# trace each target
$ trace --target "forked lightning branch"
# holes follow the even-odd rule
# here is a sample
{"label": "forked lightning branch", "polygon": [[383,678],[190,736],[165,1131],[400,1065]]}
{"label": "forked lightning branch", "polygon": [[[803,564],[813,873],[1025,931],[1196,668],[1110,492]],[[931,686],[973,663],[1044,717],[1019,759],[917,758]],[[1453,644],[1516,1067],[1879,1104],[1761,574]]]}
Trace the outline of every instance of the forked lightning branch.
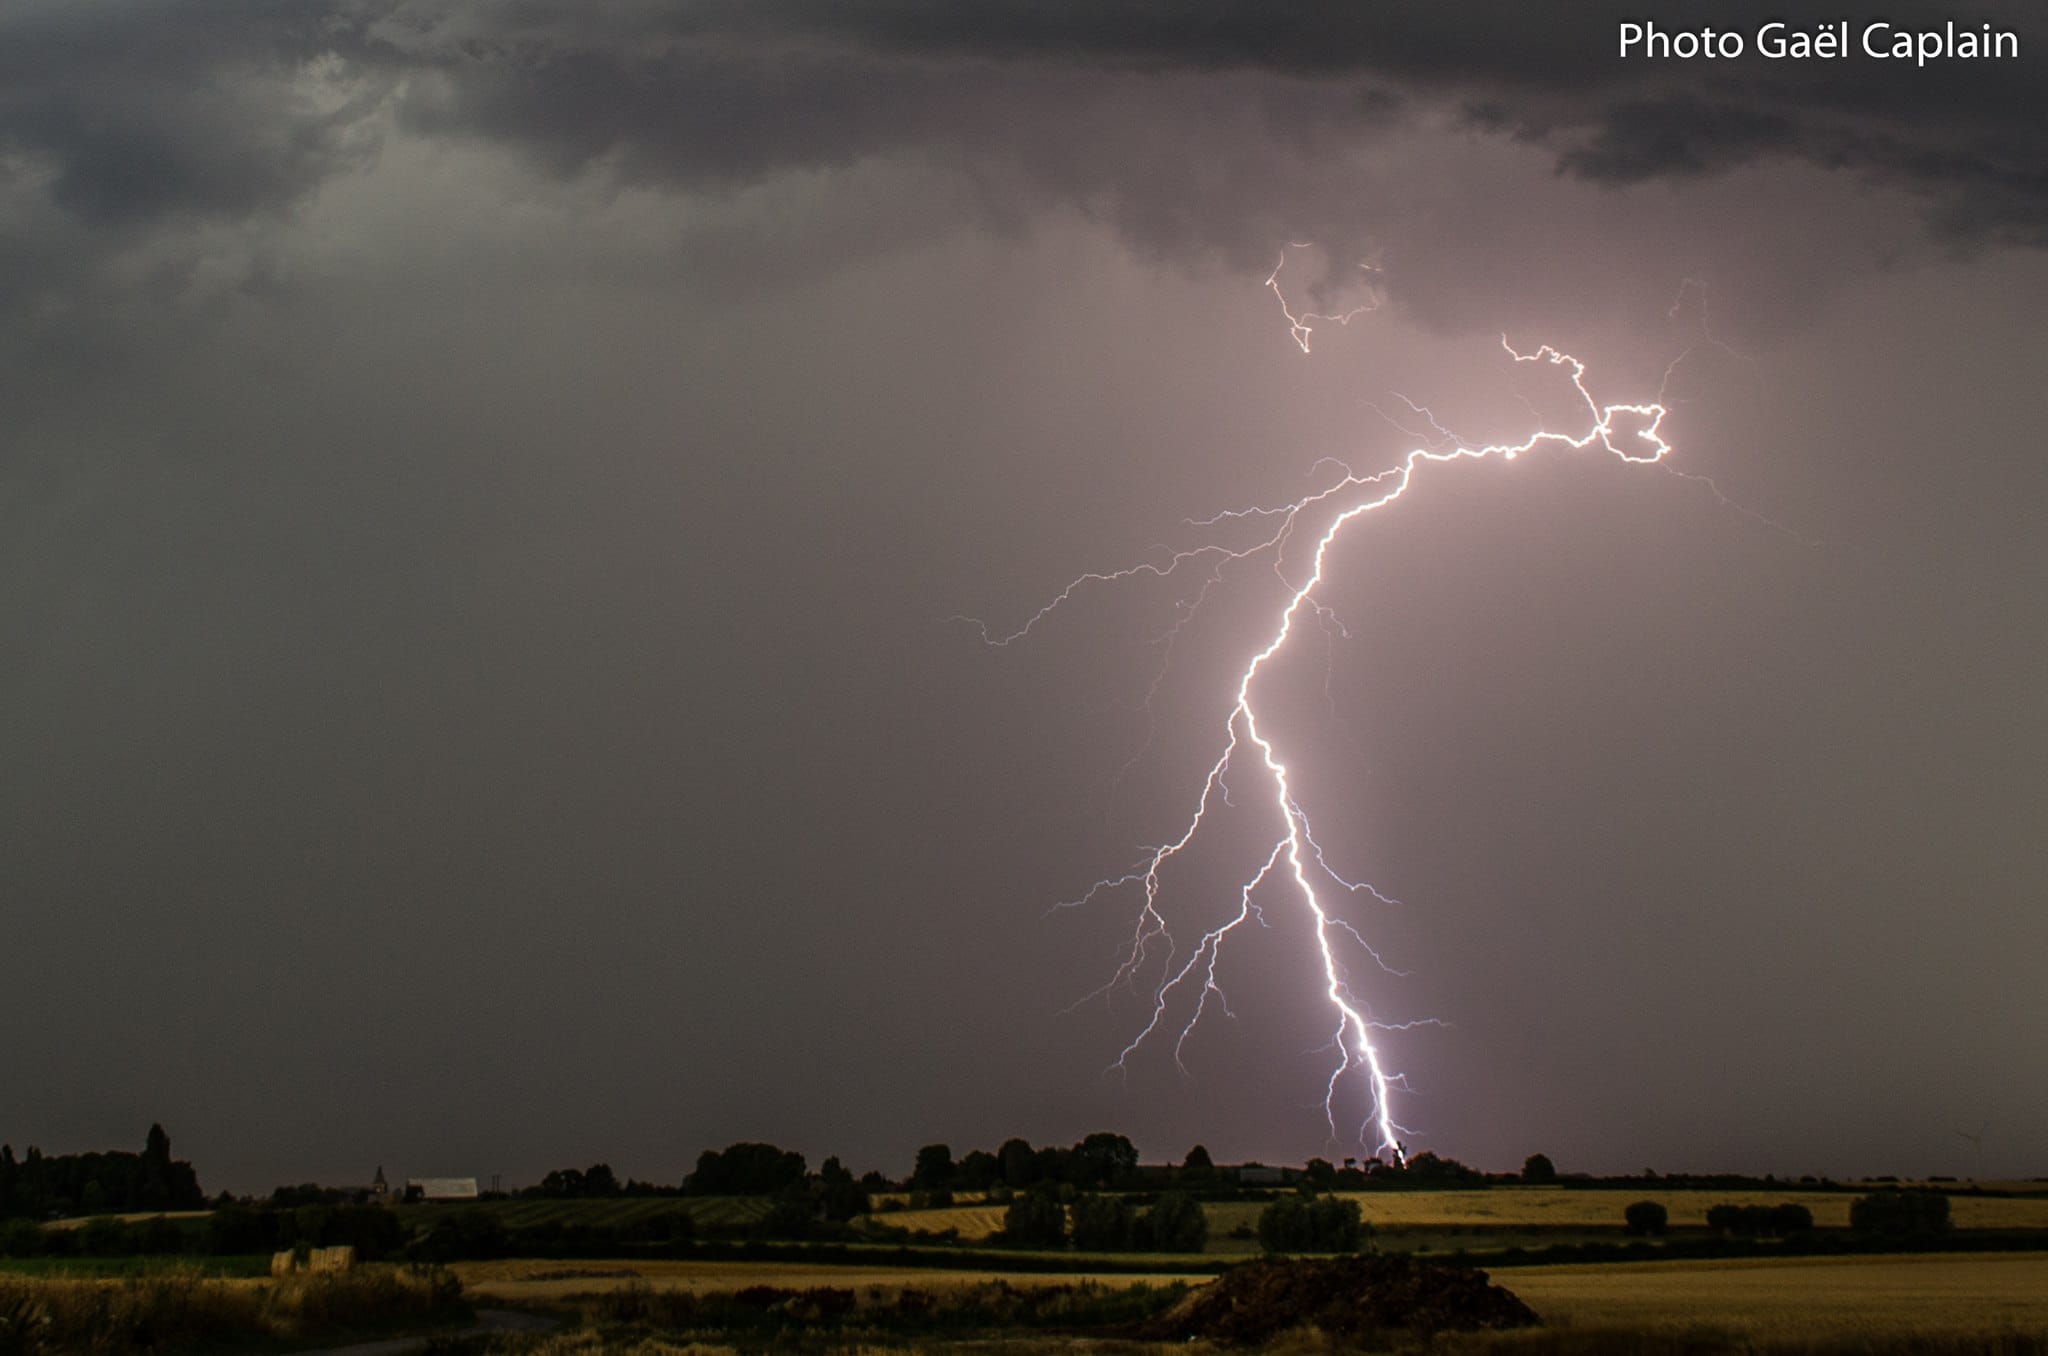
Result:
{"label": "forked lightning branch", "polygon": [[[1327,487],[1277,507],[1227,510],[1194,526],[1214,530],[1252,520],[1271,528],[1246,547],[1210,541],[1175,551],[1162,560],[1076,576],[1019,626],[1003,633],[975,620],[987,645],[1000,648],[1019,642],[1084,590],[1142,576],[1187,578],[1176,625],[1187,624],[1233,562],[1267,562],[1287,584],[1270,624],[1248,645],[1233,685],[1219,693],[1215,753],[1187,811],[1161,846],[1146,849],[1131,871],[1097,880],[1065,907],[1129,896],[1135,908],[1129,946],[1104,988],[1139,982],[1149,994],[1149,1012],[1111,1065],[1118,1069],[1152,1045],[1168,1045],[1176,1062],[1212,1007],[1222,1005],[1217,966],[1239,929],[1282,901],[1301,912],[1311,944],[1302,961],[1330,1016],[1333,1056],[1321,1099],[1332,1140],[1350,1132],[1339,1124],[1339,1104],[1348,1086],[1362,1083],[1369,1112],[1355,1134],[1368,1152],[1399,1160],[1404,1152],[1393,1099],[1403,1080],[1388,1064],[1377,1035],[1397,1026],[1376,1015],[1371,997],[1353,984],[1353,972],[1386,973],[1363,928],[1339,908],[1356,898],[1385,901],[1369,884],[1342,876],[1327,863],[1310,810],[1297,798],[1290,754],[1269,731],[1262,678],[1302,628],[1325,613],[1317,595],[1335,564],[1334,548],[1366,519],[1400,501],[1420,474],[1446,473],[1453,462],[1596,450],[1629,465],[1659,464],[1671,450],[1659,432],[1667,409],[1659,403],[1603,404],[1590,391],[1583,362],[1547,345],[1523,353],[1501,340],[1508,361],[1540,368],[1573,391],[1584,422],[1568,429],[1537,429],[1515,443],[1470,444],[1443,429],[1419,406],[1410,407],[1431,425],[1432,440],[1375,474],[1344,473]],[[1234,772],[1256,778],[1269,830],[1234,879],[1194,879],[1175,865],[1218,819]],[[1234,902],[1234,913],[1182,950],[1170,921],[1182,897],[1201,894]],[[1295,314],[1279,296],[1295,342],[1308,354],[1315,321],[1347,322],[1370,305],[1338,315]],[[1305,553],[1288,549],[1312,535],[1313,547]],[[1267,282],[1280,295],[1278,271]]]}

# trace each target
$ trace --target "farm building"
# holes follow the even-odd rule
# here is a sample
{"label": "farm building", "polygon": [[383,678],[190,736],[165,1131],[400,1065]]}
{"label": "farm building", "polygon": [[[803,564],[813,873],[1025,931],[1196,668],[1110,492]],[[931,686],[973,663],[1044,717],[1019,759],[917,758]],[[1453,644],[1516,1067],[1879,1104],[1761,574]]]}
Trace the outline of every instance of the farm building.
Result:
{"label": "farm building", "polygon": [[479,1190],[476,1178],[417,1178],[408,1180],[405,1196],[408,1201],[444,1202],[459,1201],[475,1201],[479,1199]]}

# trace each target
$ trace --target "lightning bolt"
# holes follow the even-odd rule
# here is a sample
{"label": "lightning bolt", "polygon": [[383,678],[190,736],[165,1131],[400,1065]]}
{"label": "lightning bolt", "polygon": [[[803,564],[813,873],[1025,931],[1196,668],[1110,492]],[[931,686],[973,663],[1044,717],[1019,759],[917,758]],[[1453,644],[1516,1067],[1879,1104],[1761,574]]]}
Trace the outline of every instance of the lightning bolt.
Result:
{"label": "lightning bolt", "polygon": [[[1169,1011],[1185,990],[1193,1009],[1172,1036],[1175,1064],[1212,1002],[1230,1012],[1216,970],[1228,938],[1246,923],[1266,924],[1259,898],[1280,889],[1295,899],[1310,925],[1313,973],[1331,1016],[1333,1063],[1323,1090],[1323,1108],[1333,1142],[1340,1135],[1337,1106],[1346,1081],[1363,1081],[1370,1108],[1356,1135],[1375,1156],[1405,1157],[1392,1100],[1403,1076],[1390,1069],[1374,1036],[1429,1022],[1385,1023],[1354,990],[1346,957],[1360,954],[1377,969],[1394,975],[1360,930],[1332,909],[1336,893],[1395,903],[1371,885],[1345,878],[1330,866],[1295,793],[1290,765],[1262,724],[1258,695],[1262,675],[1306,617],[1333,620],[1316,595],[1325,579],[1332,548],[1353,524],[1403,498],[1423,466],[1467,460],[1512,460],[1541,448],[1603,451],[1630,465],[1658,464],[1672,451],[1660,432],[1667,410],[1663,403],[1601,404],[1588,389],[1584,362],[1548,345],[1523,353],[1501,338],[1510,360],[1563,374],[1584,408],[1585,426],[1576,432],[1541,429],[1514,443],[1472,444],[1446,429],[1425,406],[1397,397],[1429,430],[1397,464],[1367,476],[1332,462],[1341,475],[1325,487],[1278,506],[1229,509],[1187,525],[1200,531],[1257,522],[1264,533],[1248,547],[1210,541],[1180,549],[1160,547],[1156,556],[1119,569],[1081,573],[1015,628],[1003,633],[974,618],[955,618],[978,627],[985,645],[1002,649],[1025,638],[1083,590],[1140,577],[1199,576],[1200,584],[1179,601],[1167,645],[1199,610],[1228,564],[1267,558],[1285,590],[1267,640],[1245,660],[1220,729],[1220,748],[1178,833],[1121,874],[1101,879],[1054,908],[1077,908],[1116,892],[1136,892],[1140,900],[1130,940],[1111,979],[1081,1002],[1132,986],[1161,958],[1147,1019],[1110,1066],[1120,1072],[1143,1046],[1173,1029]],[[1164,874],[1231,800],[1226,778],[1243,762],[1262,772],[1273,835],[1237,887],[1238,909],[1227,921],[1204,932],[1180,965],[1161,900]],[[1345,324],[1376,302],[1339,315],[1295,312],[1281,293],[1278,266],[1265,283],[1277,297],[1295,343],[1307,354],[1314,320]],[[1302,578],[1289,579],[1285,557],[1290,540],[1313,533],[1315,542]],[[1164,666],[1147,693],[1157,692]]]}

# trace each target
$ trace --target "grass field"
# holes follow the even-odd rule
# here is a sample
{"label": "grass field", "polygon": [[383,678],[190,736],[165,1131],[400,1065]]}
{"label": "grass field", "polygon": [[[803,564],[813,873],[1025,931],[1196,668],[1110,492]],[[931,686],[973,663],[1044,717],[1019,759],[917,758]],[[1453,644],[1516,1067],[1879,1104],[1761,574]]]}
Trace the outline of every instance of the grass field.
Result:
{"label": "grass field", "polygon": [[[1636,1200],[1653,1200],[1665,1205],[1672,1228],[1704,1227],[1706,1213],[1712,1206],[1799,1204],[1809,1208],[1818,1227],[1847,1227],[1854,1194],[1802,1191],[1645,1190],[1641,1192],[1572,1190],[1552,1187],[1497,1187],[1478,1190],[1342,1193],[1358,1203],[1364,1219],[1382,1232],[1416,1228],[1472,1230],[1511,1234],[1518,1230],[1604,1230],[1621,1228],[1624,1207]],[[1956,1228],[2048,1228],[2048,1194],[2009,1197],[1951,1197],[1952,1222]],[[1001,1228],[1002,1206],[975,1204],[938,1209],[886,1212],[874,1218],[893,1226],[939,1232],[955,1228],[966,1242],[986,1238]],[[1213,1252],[1243,1251],[1247,1244],[1232,1245],[1227,1235],[1238,1226],[1255,1227],[1264,1202],[1222,1202],[1206,1204]]]}
{"label": "grass field", "polygon": [[2048,1253],[1957,1256],[1941,1254],[1837,1259],[1744,1260],[1521,1268],[1495,1276],[1550,1323],[1579,1328],[1678,1329],[1706,1327],[1773,1341],[1810,1341],[1845,1344],[1899,1337],[2048,1332]]}
{"label": "grass field", "polygon": [[[125,1224],[137,1223],[159,1219],[177,1221],[206,1219],[213,1213],[210,1209],[161,1212],[142,1212],[115,1214],[110,1217]],[[96,1216],[82,1216],[51,1221],[43,1226],[55,1230],[70,1230],[82,1227]]]}
{"label": "grass field", "polygon": [[[1441,1350],[1485,1352],[1702,1353],[1729,1351],[1970,1353],[1979,1351],[2038,1352],[2048,1340],[2048,1253],[1958,1256],[1939,1254],[1841,1259],[1749,1260],[1526,1268],[1496,1276],[1540,1314],[1545,1327],[1528,1333],[1472,1339]],[[791,1264],[658,1262],[632,1265],[493,1262],[458,1266],[469,1293],[480,1299],[565,1306],[575,1298],[633,1287],[718,1294],[753,1286],[853,1288],[872,1302],[906,1287],[941,1289],[1001,1280],[1011,1285],[1203,1283],[1199,1275],[1110,1278],[1051,1274],[1027,1277],[961,1270],[914,1273]],[[1029,1338],[992,1335],[981,1346],[1038,1350]],[[1304,1339],[1284,1348],[1306,1356],[1326,1356],[1332,1348]],[[608,1347],[587,1333],[577,1351],[647,1350],[636,1346]]]}

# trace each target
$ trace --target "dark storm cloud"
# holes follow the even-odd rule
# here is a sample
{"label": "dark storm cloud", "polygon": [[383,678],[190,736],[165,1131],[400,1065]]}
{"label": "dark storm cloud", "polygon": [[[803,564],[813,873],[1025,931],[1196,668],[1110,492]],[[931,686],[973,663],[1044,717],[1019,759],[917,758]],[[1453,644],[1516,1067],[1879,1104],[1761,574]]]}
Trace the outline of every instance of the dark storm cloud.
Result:
{"label": "dark storm cloud", "polygon": [[[525,143],[566,171],[614,157],[637,172],[693,183],[935,146],[1021,158],[1033,133],[1055,139],[1076,163],[1101,152],[1063,104],[1077,69],[1120,78],[1128,96],[1146,99],[1143,82],[1189,72],[1245,72],[1344,89],[1340,115],[1323,119],[1337,135],[1366,136],[1392,105],[1474,112],[1472,124],[1549,148],[1560,172],[1611,183],[1693,175],[1777,158],[1861,174],[1928,196],[1944,230],[2038,242],[2048,217],[2047,142],[2019,63],[1958,63],[1905,72],[1883,62],[1621,61],[1614,54],[1618,9],[1499,4],[1382,7],[1210,5],[715,5],[637,10],[614,31],[595,32],[580,12],[530,3],[448,21],[416,17],[399,49],[443,74],[435,95],[412,105],[420,125]],[[1807,24],[1834,14],[1723,5],[1711,16],[1718,26],[1750,34],[1768,17]],[[2020,22],[2016,6],[1984,5],[1952,12],[1957,24]]]}
{"label": "dark storm cloud", "polygon": [[[966,193],[932,212],[970,210],[1001,226],[1057,206],[1077,207],[1158,253],[1215,255],[1247,268],[1281,236],[1306,233],[1350,257],[1385,250],[1405,265],[1392,280],[1395,299],[1436,320],[1460,324],[1462,266],[1440,247],[1458,233],[1416,205],[1415,187],[1456,168],[1350,164],[1394,135],[1428,127],[1540,152],[1560,175],[1610,187],[1791,165],[1907,190],[1941,239],[2040,244],[2048,227],[2048,145],[2019,63],[1970,63],[1901,71],[1879,62],[1642,62],[1614,58],[1616,9],[1481,3],[1456,6],[973,4],[641,4],[591,9],[554,0],[483,5],[389,2],[289,6],[215,0],[176,8],[37,4],[0,19],[0,144],[8,148],[7,293],[89,291],[94,268],[159,225],[257,219],[292,209],[333,176],[369,163],[385,130],[509,147],[554,177],[702,192],[735,191],[786,174],[889,160],[949,175]],[[2015,7],[1987,4],[1954,12],[1959,23],[2024,19]],[[1719,7],[1716,23],[1750,31],[1774,10]],[[1873,246],[1833,266],[1849,270],[1890,253]]]}
{"label": "dark storm cloud", "polygon": [[55,204],[87,224],[120,226],[168,214],[239,216],[282,207],[357,157],[348,133],[368,106],[362,99],[321,108],[294,84],[308,62],[350,52],[349,26],[328,9],[213,0],[201,5],[160,6],[38,4],[12,8],[0,25],[0,140],[20,162],[14,174],[40,177]]}

